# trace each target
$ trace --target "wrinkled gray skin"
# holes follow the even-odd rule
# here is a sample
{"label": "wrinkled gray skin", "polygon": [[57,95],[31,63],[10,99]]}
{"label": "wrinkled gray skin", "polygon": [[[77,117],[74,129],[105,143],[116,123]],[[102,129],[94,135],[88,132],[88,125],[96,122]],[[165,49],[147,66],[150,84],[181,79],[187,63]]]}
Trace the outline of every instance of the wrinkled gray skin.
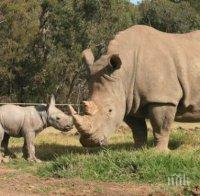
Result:
{"label": "wrinkled gray skin", "polygon": [[28,159],[30,161],[40,162],[40,160],[36,158],[35,153],[35,146],[34,144],[35,136],[45,128],[49,126],[53,126],[53,127],[62,131],[68,131],[72,128],[73,124],[73,119],[69,116],[64,113],[55,106],[55,99],[52,95],[49,106],[40,105],[42,106],[36,106],[22,107],[14,105],[4,105],[0,107],[0,141],[1,145],[0,158],[0,163],[3,159],[3,152],[5,156],[8,155],[14,158],[16,156],[10,152],[8,148],[9,137],[24,137],[23,154],[24,158]]}
{"label": "wrinkled gray skin", "polygon": [[145,119],[150,119],[155,139],[156,149],[163,151],[168,151],[168,147],[170,128],[171,124],[175,120],[183,122],[200,122],[200,30],[185,34],[171,34],[160,32],[148,26],[137,25],[118,33],[114,39],[109,44],[107,53],[101,56],[99,60],[95,61],[91,50],[88,49],[83,52],[83,61],[87,64],[89,72],[89,80],[90,100],[84,102],[85,106],[85,115],[81,116],[77,114],[72,107],[69,108],[74,119],[74,123],[81,135],[80,141],[83,146],[90,147],[106,145],[108,137],[116,130],[123,120],[132,128],[136,149],[145,145],[147,141],[147,128]]}

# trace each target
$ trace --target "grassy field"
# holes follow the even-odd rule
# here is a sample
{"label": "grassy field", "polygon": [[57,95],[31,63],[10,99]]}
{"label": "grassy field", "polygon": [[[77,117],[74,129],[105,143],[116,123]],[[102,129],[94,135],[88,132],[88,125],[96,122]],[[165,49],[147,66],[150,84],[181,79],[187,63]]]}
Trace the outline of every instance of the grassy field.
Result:
{"label": "grassy field", "polygon": [[[69,179],[80,178],[87,181],[126,183],[132,183],[140,185],[145,184],[152,184],[164,188],[165,192],[171,192],[175,193],[181,191],[189,194],[191,190],[200,185],[200,129],[196,128],[187,130],[183,128],[179,127],[173,129],[170,140],[170,145],[171,153],[165,154],[156,152],[153,148],[153,139],[151,131],[149,133],[149,138],[147,148],[135,152],[132,147],[133,140],[130,130],[123,128],[114,135],[110,140],[110,145],[105,148],[85,149],[80,145],[77,135],[68,135],[53,131],[45,131],[38,136],[36,140],[36,151],[37,157],[44,161],[42,164],[30,164],[21,158],[14,160],[6,164],[6,167],[20,170],[42,177],[65,178]],[[21,157],[21,153],[22,139],[15,139],[11,139],[10,146],[13,151],[17,152],[18,157]],[[177,181],[180,186],[176,186],[175,177],[178,175],[182,181]]]}

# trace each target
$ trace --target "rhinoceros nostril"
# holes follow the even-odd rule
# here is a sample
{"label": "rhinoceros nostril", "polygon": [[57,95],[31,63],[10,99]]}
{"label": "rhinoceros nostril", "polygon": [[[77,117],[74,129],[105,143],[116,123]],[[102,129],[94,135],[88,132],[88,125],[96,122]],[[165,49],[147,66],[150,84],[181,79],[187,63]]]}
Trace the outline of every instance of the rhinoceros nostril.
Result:
{"label": "rhinoceros nostril", "polygon": [[104,146],[107,145],[107,139],[105,137],[99,141],[100,146]]}
{"label": "rhinoceros nostril", "polygon": [[73,127],[73,125],[69,125],[65,127],[68,129],[72,129]]}
{"label": "rhinoceros nostril", "polygon": [[100,140],[99,142],[101,147],[103,144],[103,140]]}

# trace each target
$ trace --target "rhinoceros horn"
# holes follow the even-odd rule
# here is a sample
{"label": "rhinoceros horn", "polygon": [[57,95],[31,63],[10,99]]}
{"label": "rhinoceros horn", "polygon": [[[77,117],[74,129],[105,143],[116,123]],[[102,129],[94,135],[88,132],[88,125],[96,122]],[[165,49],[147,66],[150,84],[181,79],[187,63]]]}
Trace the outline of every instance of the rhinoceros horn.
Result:
{"label": "rhinoceros horn", "polygon": [[91,134],[92,132],[92,125],[91,121],[87,115],[83,116],[77,114],[77,113],[71,105],[69,105],[69,111],[72,116],[74,120],[74,123],[77,128],[78,132],[82,133],[83,134]]}
{"label": "rhinoceros horn", "polygon": [[83,101],[84,107],[85,105],[85,110],[86,114],[90,115],[94,115],[98,110],[98,109],[96,105],[93,101]]}

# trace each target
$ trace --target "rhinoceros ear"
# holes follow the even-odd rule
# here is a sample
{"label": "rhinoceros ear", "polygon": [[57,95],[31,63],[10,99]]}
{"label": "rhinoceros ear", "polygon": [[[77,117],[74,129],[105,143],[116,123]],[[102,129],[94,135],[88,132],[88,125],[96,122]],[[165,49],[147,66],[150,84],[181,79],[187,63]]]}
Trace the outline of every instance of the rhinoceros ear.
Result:
{"label": "rhinoceros ear", "polygon": [[50,100],[49,106],[55,106],[55,97],[52,93]]}
{"label": "rhinoceros ear", "polygon": [[50,112],[50,108],[51,110],[52,106],[55,106],[55,96],[52,94],[49,100],[49,101],[46,106],[46,111],[49,112]]}
{"label": "rhinoceros ear", "polygon": [[109,58],[109,65],[111,65],[114,70],[120,69],[120,68],[122,64],[122,62],[119,56],[119,54],[112,54]]}
{"label": "rhinoceros ear", "polygon": [[91,49],[90,48],[85,50],[82,52],[82,58],[85,64],[86,63],[89,67],[92,66],[94,63],[94,56]]}

